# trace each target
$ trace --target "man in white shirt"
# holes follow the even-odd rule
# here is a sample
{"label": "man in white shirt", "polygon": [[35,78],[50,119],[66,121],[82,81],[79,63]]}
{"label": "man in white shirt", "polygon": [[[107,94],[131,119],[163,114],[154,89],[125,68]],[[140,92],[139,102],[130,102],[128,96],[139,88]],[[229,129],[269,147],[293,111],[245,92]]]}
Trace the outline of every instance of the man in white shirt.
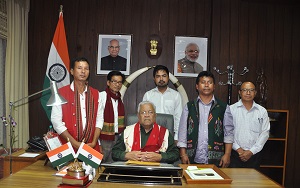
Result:
{"label": "man in white shirt", "polygon": [[124,124],[124,118],[125,112],[124,105],[121,98],[120,90],[125,79],[125,75],[118,71],[111,71],[107,76],[107,87],[105,91],[100,92],[100,106],[102,113],[100,117],[101,121],[100,126],[101,131],[100,138],[102,152],[104,155],[102,161],[107,163],[113,161],[111,151],[112,153],[112,148],[118,139],[119,134],[123,132],[125,127]]}
{"label": "man in white shirt", "polygon": [[237,102],[226,109],[224,116],[224,125],[234,125],[234,142],[232,147],[231,158],[231,162],[230,167],[237,168],[235,167],[254,168],[258,169],[260,165],[261,159],[261,151],[264,145],[269,137],[270,124],[268,114],[266,109],[255,102],[254,99],[256,92],[255,85],[251,82],[244,82],[241,86],[239,93],[241,99]]}
{"label": "man in white shirt", "polygon": [[149,101],[153,103],[156,107],[156,112],[159,113],[169,114],[173,115],[174,119],[174,140],[177,141],[178,139],[178,129],[180,118],[182,111],[182,100],[180,94],[176,91],[168,87],[169,77],[169,72],[168,68],[162,65],[156,65],[153,71],[153,73],[154,81],[157,87],[153,89],[148,91],[144,94],[143,101]]}
{"label": "man in white shirt", "polygon": [[99,117],[101,113],[99,106],[99,91],[89,86],[87,81],[89,76],[90,68],[88,60],[82,57],[76,59],[71,62],[71,67],[70,74],[74,77],[74,81],[69,85],[63,87],[59,89],[60,94],[68,101],[66,104],[55,106],[52,107],[51,120],[54,128],[59,135],[63,144],[69,140],[76,152],[80,145],[83,141],[96,150],[100,151],[98,140],[100,133],[100,119]]}

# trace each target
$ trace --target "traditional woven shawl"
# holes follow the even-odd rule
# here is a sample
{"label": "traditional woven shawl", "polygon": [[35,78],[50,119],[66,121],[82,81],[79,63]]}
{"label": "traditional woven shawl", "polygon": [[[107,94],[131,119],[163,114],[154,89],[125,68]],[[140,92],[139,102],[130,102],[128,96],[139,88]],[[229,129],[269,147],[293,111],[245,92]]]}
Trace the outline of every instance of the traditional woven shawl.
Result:
{"label": "traditional woven shawl", "polygon": [[134,136],[133,140],[132,151],[140,151],[147,152],[145,151],[152,152],[159,152],[159,150],[161,147],[164,140],[165,132],[166,132],[166,128],[161,126],[160,129],[156,123],[153,126],[152,130],[146,143],[144,147],[142,148],[141,149],[140,140],[140,125],[141,124],[137,123],[134,128]]}
{"label": "traditional woven shawl", "polygon": [[84,141],[82,140],[88,141],[90,138],[91,137],[94,125],[93,126],[94,114],[94,100],[90,89],[88,85],[87,87],[86,98],[86,125],[84,131],[83,129],[81,112],[80,99],[80,95],[78,91],[77,87],[74,87],[75,91],[75,96],[76,114],[77,114],[76,118],[77,130],[77,138],[79,138],[78,142],[79,141]]}
{"label": "traditional woven shawl", "polygon": [[115,138],[114,118],[114,111],[112,103],[112,98],[118,101],[118,133],[122,133],[125,127],[124,124],[124,116],[125,114],[124,105],[121,99],[121,95],[120,92],[119,92],[115,94],[108,88],[106,89],[107,97],[104,112],[104,123],[103,127],[101,131],[100,139],[103,140],[114,140]]}

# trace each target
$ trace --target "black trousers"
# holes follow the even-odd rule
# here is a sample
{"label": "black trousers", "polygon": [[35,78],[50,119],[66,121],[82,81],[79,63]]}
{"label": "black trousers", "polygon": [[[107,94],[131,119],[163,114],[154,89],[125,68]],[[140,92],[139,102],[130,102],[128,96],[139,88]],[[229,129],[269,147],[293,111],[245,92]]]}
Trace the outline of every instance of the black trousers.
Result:
{"label": "black trousers", "polygon": [[237,151],[233,150],[232,150],[231,154],[230,163],[229,167],[234,168],[252,168],[259,169],[262,157],[262,153],[260,152],[252,156],[249,160],[245,162],[240,159],[238,154]]}

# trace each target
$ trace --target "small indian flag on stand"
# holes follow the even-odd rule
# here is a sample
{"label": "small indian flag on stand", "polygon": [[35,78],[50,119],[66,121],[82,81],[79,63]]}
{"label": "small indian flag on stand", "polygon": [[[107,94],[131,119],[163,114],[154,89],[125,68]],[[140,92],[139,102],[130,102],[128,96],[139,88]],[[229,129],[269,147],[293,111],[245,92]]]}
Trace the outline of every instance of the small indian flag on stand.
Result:
{"label": "small indian flag on stand", "polygon": [[103,157],[103,155],[86,144],[82,142],[77,152],[77,158],[81,160],[87,164],[94,168],[98,168],[98,167],[100,164]]}
{"label": "small indian flag on stand", "polygon": [[58,166],[75,158],[75,153],[72,146],[70,142],[67,143],[57,148],[46,153],[50,161],[54,167]]}

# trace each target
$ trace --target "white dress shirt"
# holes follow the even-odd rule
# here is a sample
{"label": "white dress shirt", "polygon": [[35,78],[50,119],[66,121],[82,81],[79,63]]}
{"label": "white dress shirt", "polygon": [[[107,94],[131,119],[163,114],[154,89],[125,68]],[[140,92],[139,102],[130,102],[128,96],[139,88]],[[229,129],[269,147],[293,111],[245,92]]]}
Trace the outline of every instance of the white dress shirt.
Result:
{"label": "white dress shirt", "polygon": [[254,102],[252,108],[248,111],[243,104],[241,100],[230,106],[230,111],[232,115],[233,119],[234,131],[234,138],[233,149],[236,150],[239,148],[246,150],[250,150],[254,154],[260,152],[265,144],[269,137],[270,123],[268,115],[267,110],[263,107]]}
{"label": "white dress shirt", "polygon": [[[65,127],[65,122],[62,121],[62,109],[61,105],[57,105],[52,107],[51,117],[51,121],[53,125],[53,127],[58,134],[60,134],[66,130],[67,130],[66,125]],[[80,94],[80,101],[81,113],[82,123],[83,129],[85,129],[86,123],[86,98],[87,86],[82,94]],[[103,115],[103,112],[101,112],[100,105],[100,95],[99,93],[98,108],[96,122],[96,127],[100,128],[100,120],[99,118],[102,113]],[[71,90],[74,91],[74,83],[73,81],[70,85]],[[70,102],[72,101],[67,101]]]}
{"label": "white dress shirt", "polygon": [[148,101],[153,102],[156,108],[156,113],[162,113],[169,114],[173,115],[174,119],[174,139],[178,141],[178,129],[180,118],[182,111],[182,100],[180,95],[179,92],[175,91],[175,90],[168,87],[166,91],[163,93],[160,92],[157,87],[153,89],[148,91],[144,94],[143,101]]}

